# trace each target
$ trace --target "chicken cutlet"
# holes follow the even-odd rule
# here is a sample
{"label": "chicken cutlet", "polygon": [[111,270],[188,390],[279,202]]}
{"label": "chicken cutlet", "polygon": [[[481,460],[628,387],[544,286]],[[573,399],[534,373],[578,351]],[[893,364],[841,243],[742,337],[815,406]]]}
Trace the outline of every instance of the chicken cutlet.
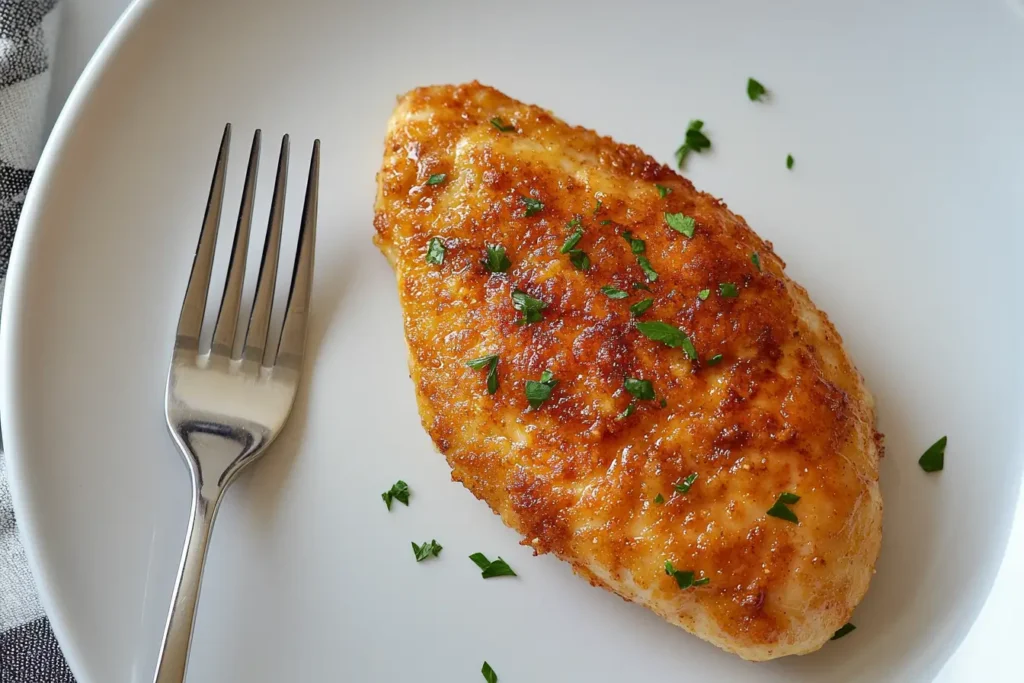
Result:
{"label": "chicken cutlet", "polygon": [[872,399],[828,318],[784,272],[785,263],[727,206],[636,147],[619,143],[477,83],[419,88],[401,97],[388,125],[375,209],[375,241],[395,269],[413,380],[423,425],[452,468],[453,477],[486,503],[538,553],[555,553],[584,578],[747,660],[764,660],[817,650],[846,622],[868,587],[881,542],[882,503],[877,479],[881,448]]}

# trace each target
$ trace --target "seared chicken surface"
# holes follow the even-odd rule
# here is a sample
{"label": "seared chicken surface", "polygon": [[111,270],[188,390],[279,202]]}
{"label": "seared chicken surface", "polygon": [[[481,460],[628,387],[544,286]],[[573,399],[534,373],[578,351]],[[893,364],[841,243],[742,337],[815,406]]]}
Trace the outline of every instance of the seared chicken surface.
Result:
{"label": "seared chicken surface", "polygon": [[402,97],[389,123],[376,203],[375,240],[396,271],[414,382],[423,424],[459,481],[491,506],[537,553],[554,552],[585,578],[746,659],[763,660],[817,650],[846,622],[868,587],[881,542],[882,504],[877,480],[881,447],[871,398],[829,320],[784,272],[784,263],[740,216],[637,148],[617,143],[479,84],[419,88]]}

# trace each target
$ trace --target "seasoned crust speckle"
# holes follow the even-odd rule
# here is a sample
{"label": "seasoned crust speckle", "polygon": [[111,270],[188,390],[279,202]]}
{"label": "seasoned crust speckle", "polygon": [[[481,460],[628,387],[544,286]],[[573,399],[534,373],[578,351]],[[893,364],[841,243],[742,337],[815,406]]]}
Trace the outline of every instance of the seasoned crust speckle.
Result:
{"label": "seasoned crust speckle", "polygon": [[[578,574],[747,659],[761,660],[816,650],[844,623],[867,589],[881,540],[881,500],[877,482],[881,448],[872,402],[834,327],[784,271],[784,264],[738,215],[638,149],[564,123],[542,109],[521,103],[478,83],[417,89],[402,97],[389,123],[376,203],[375,240],[396,269],[414,383],[424,426],[453,469],[453,477],[490,505],[537,552],[552,552],[571,563]],[[650,295],[655,303],[638,319],[666,322],[687,331],[700,356],[697,362],[638,333],[628,306]],[[559,250],[578,215],[586,232],[578,245],[593,262],[588,272],[578,271]],[[521,325],[510,295],[518,288],[548,304],[540,323]],[[548,402],[530,411],[523,387],[546,369],[559,380]],[[638,401],[634,415],[617,419],[633,398],[622,387],[626,376],[651,380],[659,401]],[[797,492],[799,526],[764,515],[780,493]],[[500,390],[488,396],[484,371],[469,369],[465,360],[497,353]],[[665,562],[710,578],[708,585],[683,591],[664,571]],[[513,266],[505,274],[492,274],[483,266],[487,245],[504,245]],[[658,279],[649,284],[622,232],[641,238]],[[698,221],[692,240],[667,227],[665,212],[682,212]],[[447,248],[443,266],[425,262],[430,238],[440,237]],[[611,300],[599,291],[606,283],[630,292],[628,299]],[[672,485],[695,471],[697,480],[685,495]],[[726,299],[718,293],[719,283],[735,283],[740,296]],[[542,201],[544,209],[527,217],[523,196]],[[496,116],[516,129],[505,133],[489,122]],[[429,176],[446,173],[444,183],[427,186]],[[724,357],[716,366],[706,362],[714,353]],[[705,287],[713,291],[705,301],[696,294]],[[661,198],[655,182],[672,190]],[[762,271],[750,261],[756,251]]]}

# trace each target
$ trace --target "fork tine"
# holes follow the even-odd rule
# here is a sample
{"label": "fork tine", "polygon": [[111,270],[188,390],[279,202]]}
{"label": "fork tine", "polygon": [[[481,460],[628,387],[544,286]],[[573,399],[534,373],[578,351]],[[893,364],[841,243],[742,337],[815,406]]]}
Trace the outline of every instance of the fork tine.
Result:
{"label": "fork tine", "polygon": [[269,328],[277,274],[287,181],[289,149],[289,138],[286,133],[282,139],[268,226],[264,244],[255,298],[247,330],[243,352],[243,360],[261,362],[264,356]]}
{"label": "fork tine", "polygon": [[195,254],[187,289],[180,314],[176,335],[176,346],[197,349],[205,310],[223,200],[225,179],[230,143],[231,127],[230,123],[225,126],[219,150],[199,240]]}
{"label": "fork tine", "polygon": [[282,331],[277,356],[276,364],[298,369],[304,352],[314,261],[318,200],[318,192],[320,153],[320,142],[318,138],[313,145],[294,267]]}
{"label": "fork tine", "polygon": [[254,134],[245,180],[225,285],[211,346],[211,353],[231,356],[233,348],[241,299],[252,219],[255,187],[257,178],[261,143],[261,132],[258,128]]}

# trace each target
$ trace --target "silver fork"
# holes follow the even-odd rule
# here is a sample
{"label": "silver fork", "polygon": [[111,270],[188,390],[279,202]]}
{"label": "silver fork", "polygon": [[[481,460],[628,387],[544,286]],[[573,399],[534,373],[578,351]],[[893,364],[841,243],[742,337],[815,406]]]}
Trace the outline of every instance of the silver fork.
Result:
{"label": "silver fork", "polygon": [[[288,135],[282,141],[270,213],[254,301],[247,326],[237,330],[261,141],[259,129],[254,135],[222,299],[209,352],[200,351],[199,340],[208,294],[223,197],[231,128],[228,124],[222,138],[200,237],[179,319],[166,390],[165,411],[170,432],[190,471],[192,490],[190,520],[154,679],[155,683],[179,683],[184,681],[196,608],[209,537],[222,496],[234,477],[247,465],[257,459],[280,432],[289,415],[296,395],[304,349],[313,270],[318,194],[319,140],[314,142],[291,284],[277,352],[267,343],[280,249],[289,153]],[[236,332],[244,337],[240,355],[233,354]]]}

